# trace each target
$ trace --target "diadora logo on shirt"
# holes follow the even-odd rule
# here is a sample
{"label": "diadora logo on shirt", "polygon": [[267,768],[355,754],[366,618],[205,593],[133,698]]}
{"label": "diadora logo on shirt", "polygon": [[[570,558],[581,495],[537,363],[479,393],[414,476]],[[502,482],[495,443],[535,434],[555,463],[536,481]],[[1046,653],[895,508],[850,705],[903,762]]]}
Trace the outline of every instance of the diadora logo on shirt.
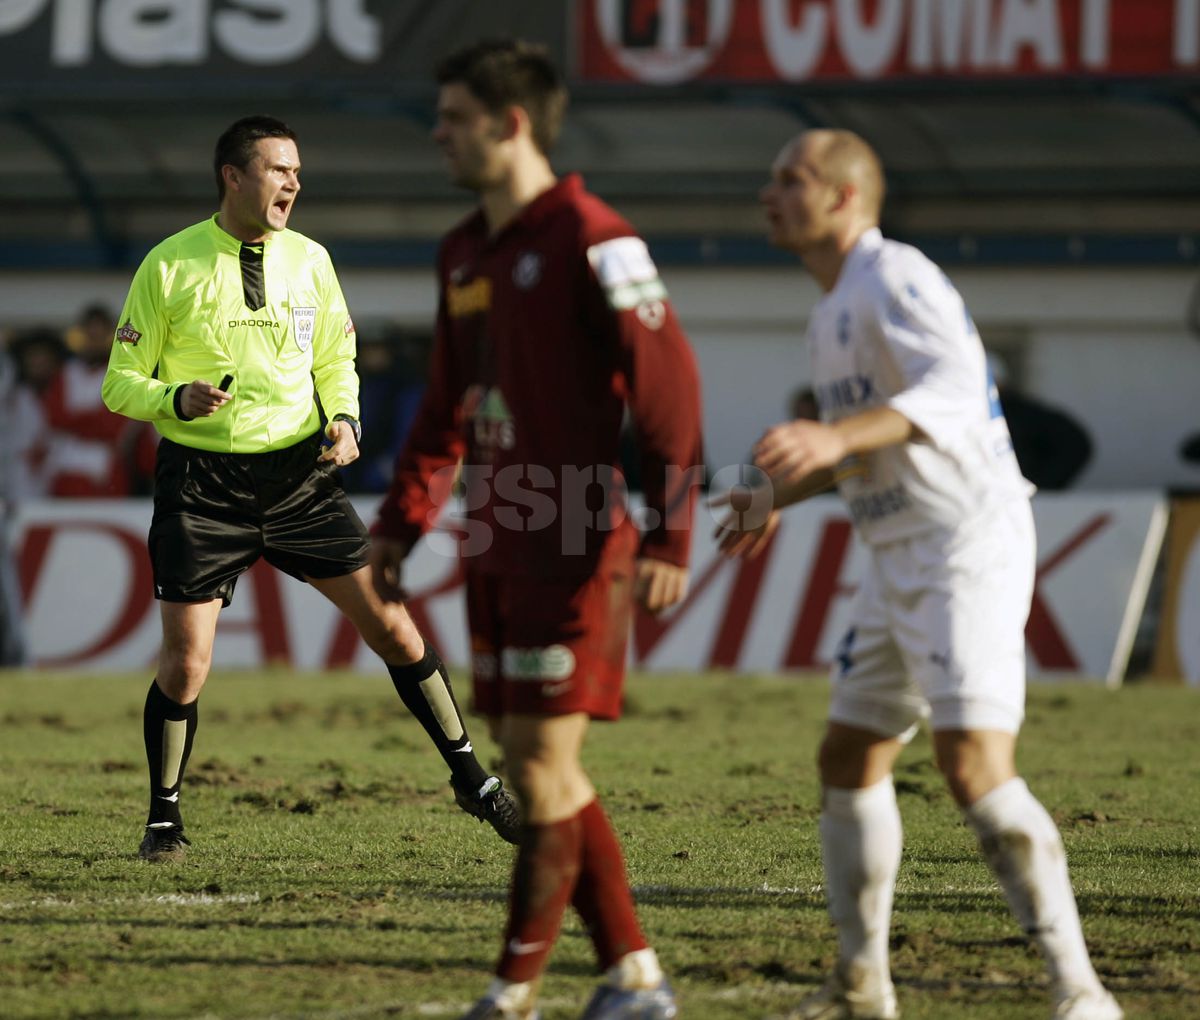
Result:
{"label": "diadora logo on shirt", "polygon": [[461,318],[486,312],[491,308],[492,289],[491,280],[485,277],[479,277],[466,284],[451,283],[446,290],[447,309],[451,318]]}
{"label": "diadora logo on shirt", "polygon": [[832,411],[855,407],[874,402],[875,393],[873,381],[870,377],[862,374],[857,374],[838,379],[828,383],[817,385],[815,389],[819,407],[824,411]]}
{"label": "diadora logo on shirt", "polygon": [[231,329],[240,328],[263,328],[276,329],[280,328],[280,322],[268,319],[232,319],[227,321],[227,327]]}
{"label": "diadora logo on shirt", "polygon": [[475,443],[482,449],[498,448],[508,450],[515,446],[516,439],[514,422],[501,392],[497,387],[488,388],[477,384],[468,388],[462,400],[462,410],[465,418],[469,421]]}

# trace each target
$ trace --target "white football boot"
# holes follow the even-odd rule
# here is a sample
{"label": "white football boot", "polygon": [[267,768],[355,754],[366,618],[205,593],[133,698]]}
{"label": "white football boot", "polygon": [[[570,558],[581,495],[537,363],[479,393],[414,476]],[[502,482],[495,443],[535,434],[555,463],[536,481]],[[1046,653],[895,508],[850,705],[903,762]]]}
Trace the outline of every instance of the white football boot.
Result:
{"label": "white football boot", "polygon": [[805,998],[795,1009],[782,1015],[778,1020],[899,1020],[899,1012],[894,988],[890,982],[884,987],[868,990],[857,990],[849,988],[839,972],[835,971],[822,988]]}
{"label": "white football boot", "polygon": [[1102,987],[1077,993],[1059,1000],[1052,1016],[1052,1020],[1122,1020],[1125,1014],[1112,995]]}

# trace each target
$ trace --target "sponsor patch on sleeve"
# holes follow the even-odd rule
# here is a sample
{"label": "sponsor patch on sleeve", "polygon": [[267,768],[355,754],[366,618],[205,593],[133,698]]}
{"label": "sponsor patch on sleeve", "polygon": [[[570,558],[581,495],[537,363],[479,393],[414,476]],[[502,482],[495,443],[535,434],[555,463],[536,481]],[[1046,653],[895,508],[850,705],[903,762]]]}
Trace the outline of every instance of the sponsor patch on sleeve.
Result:
{"label": "sponsor patch on sleeve", "polygon": [[136,346],[142,337],[142,333],[136,330],[132,325],[131,320],[127,320],[125,324],[118,329],[115,335],[115,339],[119,342],[126,343]]}
{"label": "sponsor patch on sleeve", "polygon": [[587,252],[589,261],[606,295],[610,307],[618,311],[636,308],[644,302],[663,301],[668,295],[644,241],[640,237],[628,236],[599,243],[590,247]]}
{"label": "sponsor patch on sleeve", "polygon": [[355,327],[352,318],[348,317],[344,325],[344,335],[349,335],[355,332]]}

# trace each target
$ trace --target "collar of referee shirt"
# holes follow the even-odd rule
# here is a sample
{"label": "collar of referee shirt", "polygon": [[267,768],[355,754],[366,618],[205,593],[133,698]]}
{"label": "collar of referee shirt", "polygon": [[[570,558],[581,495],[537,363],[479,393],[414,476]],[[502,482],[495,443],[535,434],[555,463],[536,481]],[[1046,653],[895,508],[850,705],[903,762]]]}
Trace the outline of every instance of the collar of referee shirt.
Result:
{"label": "collar of referee shirt", "polygon": [[265,306],[265,286],[263,272],[263,258],[265,247],[272,240],[269,234],[262,242],[246,243],[241,241],[221,228],[217,221],[217,213],[210,218],[210,231],[213,236],[218,249],[238,256],[240,265],[245,305],[249,310],[256,311]]}

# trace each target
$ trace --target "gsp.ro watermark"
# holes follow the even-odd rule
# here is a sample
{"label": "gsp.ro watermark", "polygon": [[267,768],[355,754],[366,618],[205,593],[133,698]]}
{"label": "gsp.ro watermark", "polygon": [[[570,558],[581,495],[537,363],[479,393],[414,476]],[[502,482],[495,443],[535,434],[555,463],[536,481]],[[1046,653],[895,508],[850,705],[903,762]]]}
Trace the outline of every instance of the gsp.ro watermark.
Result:
{"label": "gsp.ro watermark", "polygon": [[[773,508],[774,492],[767,474],[750,464],[729,465],[708,477],[706,467],[667,465],[659,471],[647,471],[644,480],[645,501],[632,499],[622,471],[610,465],[564,465],[556,469],[536,464],[512,464],[496,469],[489,465],[458,465],[441,468],[428,479],[427,488],[434,505],[427,518],[431,528],[448,510],[454,513],[441,521],[444,531],[431,530],[427,537],[431,549],[440,555],[478,556],[491,550],[498,530],[524,533],[556,530],[562,556],[584,555],[596,549],[596,534],[613,531],[628,519],[642,532],[687,530],[692,519],[696,496],[703,491],[728,491],[728,509],[721,518],[744,531],[764,524]],[[718,522],[712,509],[703,504],[714,523]]]}

